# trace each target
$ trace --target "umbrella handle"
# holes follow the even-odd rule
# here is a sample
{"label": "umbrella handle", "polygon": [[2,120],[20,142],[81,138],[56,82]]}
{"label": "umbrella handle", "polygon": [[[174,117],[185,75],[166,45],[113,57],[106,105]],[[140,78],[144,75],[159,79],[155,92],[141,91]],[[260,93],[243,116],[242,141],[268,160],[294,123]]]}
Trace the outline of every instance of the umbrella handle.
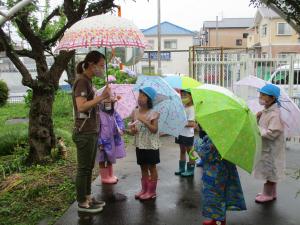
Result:
{"label": "umbrella handle", "polygon": [[106,81],[108,84],[108,68],[107,55],[107,49],[105,46],[105,65],[106,77]]}
{"label": "umbrella handle", "polygon": [[191,148],[193,149],[188,153],[189,158],[192,160],[197,160],[199,157],[193,155],[193,152],[195,152],[195,148]]}

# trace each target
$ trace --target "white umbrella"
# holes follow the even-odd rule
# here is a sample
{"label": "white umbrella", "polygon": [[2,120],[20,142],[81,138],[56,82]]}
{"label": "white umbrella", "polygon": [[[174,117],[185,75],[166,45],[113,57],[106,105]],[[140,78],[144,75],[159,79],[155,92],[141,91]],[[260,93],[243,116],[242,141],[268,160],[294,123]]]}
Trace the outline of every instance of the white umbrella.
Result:
{"label": "white umbrella", "polygon": [[[279,87],[280,89],[280,95],[279,100],[281,104],[280,111],[281,109],[281,118],[284,124],[285,128],[285,135],[288,137],[296,136],[300,136],[300,110],[298,107],[283,89]],[[241,97],[245,99],[250,109],[255,113],[262,110],[263,106],[259,105],[258,101],[259,93],[257,90],[261,88],[268,83],[270,83],[254,76],[249,76],[235,83],[235,93]],[[242,90],[244,86],[249,89],[244,94]],[[247,97],[244,96],[247,95]]]}

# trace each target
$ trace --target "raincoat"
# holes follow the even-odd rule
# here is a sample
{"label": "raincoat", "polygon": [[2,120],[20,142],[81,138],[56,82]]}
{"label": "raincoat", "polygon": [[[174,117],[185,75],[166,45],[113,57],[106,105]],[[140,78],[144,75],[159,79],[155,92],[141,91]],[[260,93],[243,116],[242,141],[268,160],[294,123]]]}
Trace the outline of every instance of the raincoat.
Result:
{"label": "raincoat", "polygon": [[272,106],[267,109],[263,110],[258,122],[262,138],[262,151],[261,156],[258,162],[255,167],[254,176],[259,179],[267,180],[272,182],[276,182],[284,178],[285,166],[285,152],[284,131],[284,127],[280,118],[280,110],[277,104],[273,104]]}
{"label": "raincoat", "polygon": [[246,206],[240,181],[239,177],[238,172],[235,165],[226,160],[222,159],[220,155],[207,135],[201,139],[197,139],[195,143],[195,149],[201,158],[203,162],[203,173],[202,177],[203,189],[202,187],[203,205],[202,213],[205,217],[216,220],[224,221],[226,217],[226,211],[228,210],[235,211],[246,210]]}

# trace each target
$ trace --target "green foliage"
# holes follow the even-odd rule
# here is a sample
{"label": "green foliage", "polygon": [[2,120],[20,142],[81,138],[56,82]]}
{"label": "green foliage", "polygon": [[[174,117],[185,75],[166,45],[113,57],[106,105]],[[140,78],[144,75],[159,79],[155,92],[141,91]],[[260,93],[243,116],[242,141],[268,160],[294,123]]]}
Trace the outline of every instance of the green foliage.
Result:
{"label": "green foliage", "polygon": [[28,141],[28,125],[26,124],[16,124],[14,125],[5,125],[5,127],[1,128],[0,129],[0,156],[12,154],[14,151],[15,147],[19,146],[17,145],[22,145],[22,143],[27,143]]}
{"label": "green foliage", "polygon": [[30,107],[32,99],[32,97],[33,93],[31,89],[29,89],[25,92],[27,93],[25,97],[24,98],[25,103],[26,107]]}
{"label": "green foliage", "polygon": [[[121,84],[134,84],[136,81],[136,77],[131,77],[133,76],[128,75],[128,73],[121,71],[119,67],[114,67],[111,65],[108,66],[107,75],[115,76],[116,80],[114,83]],[[98,89],[102,88],[106,83],[106,75],[105,78],[94,77],[93,79],[93,83],[96,87]]]}
{"label": "green foliage", "polygon": [[6,103],[8,98],[9,90],[7,85],[4,81],[0,80],[0,107],[4,106]]}

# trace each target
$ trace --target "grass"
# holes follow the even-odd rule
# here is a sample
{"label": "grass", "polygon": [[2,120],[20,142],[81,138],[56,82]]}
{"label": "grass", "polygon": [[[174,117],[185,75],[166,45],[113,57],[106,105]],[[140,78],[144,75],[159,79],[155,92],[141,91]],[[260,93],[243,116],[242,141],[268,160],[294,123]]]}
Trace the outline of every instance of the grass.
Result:
{"label": "grass", "polygon": [[[56,136],[62,136],[68,148],[68,155],[67,160],[52,160],[46,165],[40,165],[29,167],[22,166],[22,169],[10,173],[4,179],[0,180],[0,225],[35,225],[45,218],[48,220],[48,224],[53,224],[75,200],[75,187],[74,180],[76,169],[76,153],[72,139],[72,130],[73,124],[71,95],[64,93],[58,93],[53,107],[53,120]],[[29,108],[22,104],[8,104],[0,108],[0,148],[5,142],[14,143],[17,137],[25,135],[16,135],[24,133],[27,138],[28,124],[5,125],[5,122],[10,119],[17,118],[28,118]],[[10,168],[15,168],[11,165],[16,161],[19,153],[0,157],[0,175],[3,179],[1,167],[10,163]],[[28,151],[28,144],[26,141],[23,146],[16,146],[23,151]]]}

